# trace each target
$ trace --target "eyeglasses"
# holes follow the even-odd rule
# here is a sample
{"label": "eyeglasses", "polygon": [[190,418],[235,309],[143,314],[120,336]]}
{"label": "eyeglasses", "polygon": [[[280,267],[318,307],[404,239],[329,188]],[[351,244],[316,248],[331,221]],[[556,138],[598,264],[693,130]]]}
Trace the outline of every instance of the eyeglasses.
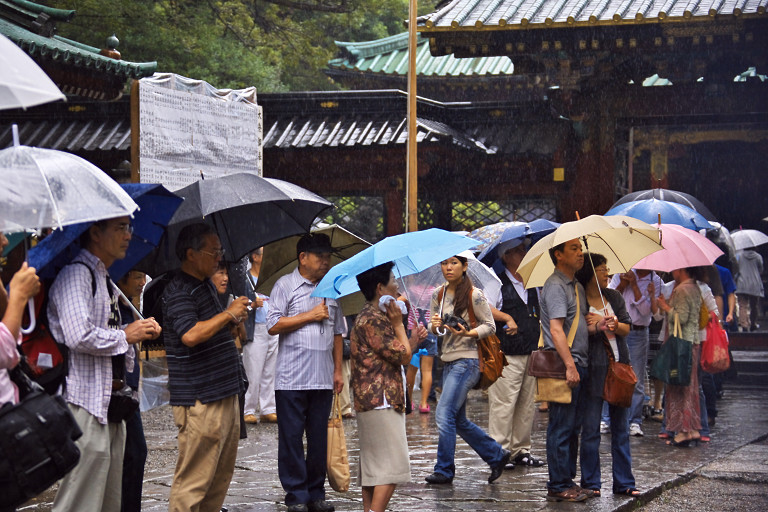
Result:
{"label": "eyeglasses", "polygon": [[206,254],[210,256],[221,258],[225,255],[225,250],[221,248],[213,251],[211,251],[199,250],[199,252]]}
{"label": "eyeglasses", "polygon": [[115,225],[115,230],[122,233],[132,235],[134,232],[134,227],[132,224],[126,223],[122,223],[116,226]]}
{"label": "eyeglasses", "polygon": [[600,266],[595,268],[595,272],[608,273],[610,273],[610,269],[607,267]]}

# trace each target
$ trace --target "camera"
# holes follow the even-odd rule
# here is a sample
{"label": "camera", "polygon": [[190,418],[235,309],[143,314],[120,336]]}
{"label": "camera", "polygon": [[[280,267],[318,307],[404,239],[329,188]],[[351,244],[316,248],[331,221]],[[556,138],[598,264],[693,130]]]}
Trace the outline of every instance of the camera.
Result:
{"label": "camera", "polygon": [[443,318],[443,323],[444,325],[453,329],[459,329],[459,325],[463,325],[466,330],[471,330],[467,322],[461,318],[457,316],[449,314],[445,314]]}

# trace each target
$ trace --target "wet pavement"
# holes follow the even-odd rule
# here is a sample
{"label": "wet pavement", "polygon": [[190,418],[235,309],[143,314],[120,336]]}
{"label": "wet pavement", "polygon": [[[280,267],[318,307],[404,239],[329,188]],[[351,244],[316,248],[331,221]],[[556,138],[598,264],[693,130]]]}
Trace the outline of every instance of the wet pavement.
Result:
{"label": "wet pavement", "polygon": [[[398,487],[390,503],[389,511],[429,511],[470,510],[477,511],[559,509],[576,508],[591,511],[634,509],[660,495],[664,490],[685,484],[708,473],[730,476],[747,471],[768,474],[768,447],[759,443],[768,437],[768,386],[740,386],[726,382],[725,395],[718,403],[720,413],[712,430],[712,442],[688,449],[668,447],[657,436],[660,424],[648,419],[643,425],[645,437],[631,437],[634,474],[642,496],[634,499],[611,495],[610,438],[604,434],[601,446],[603,496],[582,504],[550,503],[545,500],[547,468],[518,468],[507,472],[494,484],[486,483],[490,468],[460,439],[456,454],[457,473],[452,486],[428,486],[423,479],[431,473],[436,455],[437,432],[433,413],[428,415],[415,413],[407,417],[407,429],[411,458],[412,483]],[[224,506],[231,512],[282,511],[284,495],[277,476],[277,429],[275,424],[248,425],[248,439],[241,441],[235,474]],[[175,428],[170,408],[165,406],[144,414],[144,419],[149,455],[145,475],[143,511],[166,511],[176,456]],[[344,420],[353,477],[349,493],[335,493],[328,488],[327,499],[335,504],[337,511],[362,510],[362,499],[356,476],[358,454],[356,420]],[[467,406],[468,416],[485,429],[488,421],[487,402],[481,392],[472,391]],[[546,413],[535,412],[532,453],[541,458],[545,457]],[[35,501],[18,510],[48,511],[53,495],[50,489]],[[745,502],[743,510],[766,510],[762,505],[755,509]],[[683,509],[692,508],[690,500]]]}

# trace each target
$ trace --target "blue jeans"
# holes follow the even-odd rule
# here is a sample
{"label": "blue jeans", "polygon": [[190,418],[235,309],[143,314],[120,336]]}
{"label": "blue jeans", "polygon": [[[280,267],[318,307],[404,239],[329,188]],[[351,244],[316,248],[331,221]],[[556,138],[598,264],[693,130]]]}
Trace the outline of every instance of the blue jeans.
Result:
{"label": "blue jeans", "polygon": [[629,351],[630,363],[638,379],[632,399],[632,404],[628,411],[628,423],[642,424],[643,416],[643,406],[645,399],[645,393],[644,388],[647,363],[648,365],[649,332],[648,328],[641,330],[631,330],[625,338]]}
{"label": "blue jeans", "polygon": [[[333,396],[332,390],[276,390],[275,395],[278,420],[278,475],[286,494],[285,501],[286,505],[303,504],[325,499],[324,483],[326,478],[327,428]],[[306,432],[306,456],[305,458],[303,437]]]}
{"label": "blue jeans", "polygon": [[551,491],[559,493],[573,487],[577,468],[576,464],[578,452],[578,436],[581,426],[582,417],[581,410],[582,395],[586,395],[586,390],[582,384],[588,373],[587,368],[576,365],[580,378],[580,384],[572,389],[572,399],[570,404],[549,403],[549,420],[547,432],[546,448],[549,477],[547,488]]}
{"label": "blue jeans", "polygon": [[480,373],[478,360],[473,358],[465,358],[450,362],[444,364],[442,393],[436,411],[436,420],[439,434],[437,456],[437,461],[434,467],[434,472],[453,478],[455,474],[455,467],[454,462],[457,434],[475,450],[485,462],[492,466],[499,464],[503,457],[503,448],[483,430],[466,418],[466,401],[469,390],[473,388],[479,380]]}
{"label": "blue jeans", "polygon": [[[582,418],[580,466],[581,470],[581,487],[588,489],[601,489],[600,453],[600,420],[603,401],[602,397],[595,397],[584,391],[581,403],[581,409]],[[635,488],[635,480],[632,472],[628,428],[628,409],[611,405],[606,403],[608,407],[610,418],[613,485],[613,492],[619,492]]]}

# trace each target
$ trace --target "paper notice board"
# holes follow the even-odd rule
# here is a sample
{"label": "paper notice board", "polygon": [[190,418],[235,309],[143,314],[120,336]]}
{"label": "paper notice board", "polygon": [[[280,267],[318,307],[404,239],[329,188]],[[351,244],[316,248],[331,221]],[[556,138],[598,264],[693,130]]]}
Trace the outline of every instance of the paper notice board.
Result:
{"label": "paper notice board", "polygon": [[140,80],[138,86],[138,105],[134,107],[133,132],[138,131],[138,142],[135,137],[133,147],[138,152],[133,158],[138,180],[143,183],[160,183],[170,190],[176,190],[203,178],[207,179],[239,172],[251,172],[261,176],[263,171],[263,111],[258,105],[254,88],[236,91],[217,90],[208,83],[168,74],[156,76]]}

